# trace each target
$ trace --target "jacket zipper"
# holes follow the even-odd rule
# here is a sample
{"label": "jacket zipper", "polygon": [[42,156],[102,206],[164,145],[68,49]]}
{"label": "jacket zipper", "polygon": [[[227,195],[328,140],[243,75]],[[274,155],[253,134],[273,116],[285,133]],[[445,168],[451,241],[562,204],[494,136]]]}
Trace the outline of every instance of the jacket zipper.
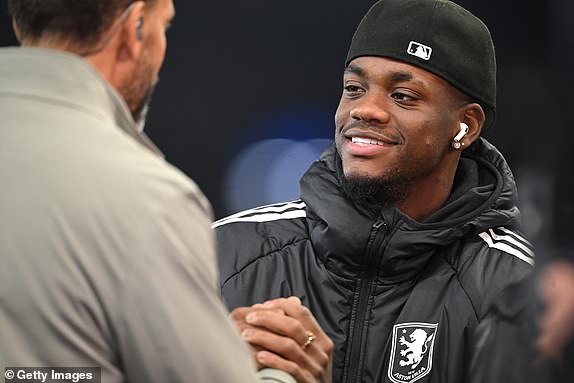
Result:
{"label": "jacket zipper", "polygon": [[376,275],[376,271],[379,261],[379,257],[376,257],[377,251],[373,250],[376,238],[382,227],[387,227],[385,222],[381,217],[372,225],[361,270],[354,295],[351,318],[350,328],[352,329],[349,335],[348,345],[345,360],[345,367],[343,375],[343,382],[360,382],[360,370],[363,363],[363,344],[362,339],[372,290]]}

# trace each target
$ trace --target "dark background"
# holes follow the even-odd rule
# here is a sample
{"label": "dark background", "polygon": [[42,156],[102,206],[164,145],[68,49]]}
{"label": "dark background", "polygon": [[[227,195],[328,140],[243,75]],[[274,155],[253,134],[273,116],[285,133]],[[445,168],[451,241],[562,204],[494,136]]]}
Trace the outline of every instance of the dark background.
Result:
{"label": "dark background", "polygon": [[[237,155],[248,145],[261,140],[275,138],[291,139],[290,143],[317,138],[332,138],[333,118],[341,91],[341,78],[346,52],[354,30],[363,15],[375,1],[357,0],[253,0],[217,2],[175,0],[177,16],[168,34],[169,42],[168,54],[161,73],[161,82],[156,91],[146,130],[168,159],[196,181],[211,201],[218,219],[238,208],[227,201],[225,196],[238,192],[229,188],[256,188],[258,176],[269,176],[263,173],[253,174],[249,185],[230,186],[224,179]],[[502,150],[517,176],[525,223],[531,235],[540,239],[560,229],[562,224],[554,219],[563,210],[572,209],[571,183],[572,169],[571,97],[573,89],[574,23],[574,4],[569,0],[523,1],[476,0],[458,2],[484,20],[492,31],[498,55],[498,116],[496,125],[486,136]],[[0,0],[0,45],[15,45],[6,10],[6,0]],[[247,190],[254,196],[258,190]]]}

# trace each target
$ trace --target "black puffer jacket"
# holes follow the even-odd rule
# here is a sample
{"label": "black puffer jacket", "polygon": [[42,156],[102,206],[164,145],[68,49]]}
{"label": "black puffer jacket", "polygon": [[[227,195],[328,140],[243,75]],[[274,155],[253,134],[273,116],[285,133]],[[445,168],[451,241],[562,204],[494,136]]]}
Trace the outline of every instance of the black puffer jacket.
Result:
{"label": "black puffer jacket", "polygon": [[486,312],[489,303],[503,288],[530,273],[533,255],[528,243],[519,233],[519,211],[516,205],[515,183],[506,162],[492,145],[481,139],[464,152],[456,176],[453,191],[446,205],[423,223],[414,221],[396,209],[358,205],[343,194],[339,182],[341,171],[340,159],[333,145],[326,150],[319,161],[314,163],[301,180],[301,200],[248,210],[215,222],[219,245],[219,260],[222,294],[230,310],[274,298],[296,295],[309,307],[323,328],[335,343],[333,382],[421,382],[446,383],[467,381],[471,334]]}

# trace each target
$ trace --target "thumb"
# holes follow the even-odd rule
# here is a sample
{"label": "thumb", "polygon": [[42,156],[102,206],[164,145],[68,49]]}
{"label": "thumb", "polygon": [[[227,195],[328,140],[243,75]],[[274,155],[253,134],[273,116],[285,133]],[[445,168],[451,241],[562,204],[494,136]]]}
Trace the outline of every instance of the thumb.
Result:
{"label": "thumb", "polygon": [[287,298],[288,301],[293,302],[297,304],[301,305],[302,303],[299,297],[295,296],[292,296]]}

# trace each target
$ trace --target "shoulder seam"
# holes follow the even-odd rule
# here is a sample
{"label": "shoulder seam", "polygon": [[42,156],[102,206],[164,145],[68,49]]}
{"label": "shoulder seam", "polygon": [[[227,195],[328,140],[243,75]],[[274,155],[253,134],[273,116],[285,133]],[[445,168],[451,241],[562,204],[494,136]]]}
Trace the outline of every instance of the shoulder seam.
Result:
{"label": "shoulder seam", "polygon": [[246,264],[239,270],[237,272],[233,273],[222,282],[220,284],[220,290],[223,290],[224,287],[230,280],[238,275],[253,264],[266,257],[271,256],[281,251],[287,247],[296,244],[300,242],[306,241],[310,238],[305,237],[286,244],[280,248],[274,250],[268,253],[260,255]]}
{"label": "shoulder seam", "polygon": [[[460,274],[460,269],[463,265],[458,265],[456,268],[450,261],[450,260],[445,257],[442,257],[445,261],[450,267],[454,272],[458,283],[465,295],[468,299],[472,308],[476,319],[479,320],[479,311],[475,304],[476,303],[474,297],[476,297],[476,293],[477,289],[473,286],[469,286],[465,285],[461,279]],[[479,252],[478,248],[474,253],[469,259],[473,258]]]}

